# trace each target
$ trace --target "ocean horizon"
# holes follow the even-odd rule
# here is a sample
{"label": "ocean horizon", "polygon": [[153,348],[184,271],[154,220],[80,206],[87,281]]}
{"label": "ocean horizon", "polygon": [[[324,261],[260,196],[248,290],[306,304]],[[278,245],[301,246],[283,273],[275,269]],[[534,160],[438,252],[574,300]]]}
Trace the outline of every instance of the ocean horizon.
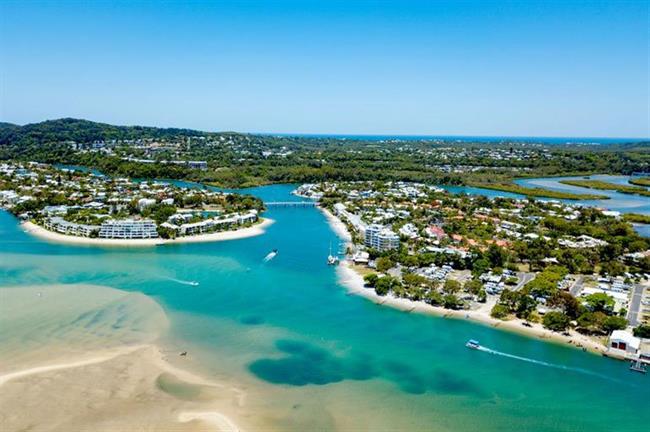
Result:
{"label": "ocean horizon", "polygon": [[415,135],[355,134],[279,133],[257,132],[253,132],[250,134],[259,135],[285,137],[319,138],[349,140],[361,140],[382,142],[389,141],[443,141],[448,142],[453,141],[461,143],[477,142],[490,143],[529,143],[552,144],[562,145],[569,144],[592,145],[608,145],[617,144],[650,142],[650,138],[636,137],[547,137],[525,136],[495,136],[461,135]]}

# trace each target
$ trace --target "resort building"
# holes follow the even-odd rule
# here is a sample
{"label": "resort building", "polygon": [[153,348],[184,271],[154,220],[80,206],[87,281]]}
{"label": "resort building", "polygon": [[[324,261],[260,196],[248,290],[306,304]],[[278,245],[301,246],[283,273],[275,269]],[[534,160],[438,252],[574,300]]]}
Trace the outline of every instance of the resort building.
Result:
{"label": "resort building", "polygon": [[157,238],[158,236],[156,225],[152,220],[137,220],[127,219],[125,220],[108,220],[102,223],[99,233],[99,238],[110,239],[144,239]]}
{"label": "resort building", "polygon": [[365,246],[381,251],[384,251],[399,248],[400,242],[399,236],[390,229],[378,224],[372,224],[365,229]]}
{"label": "resort building", "polygon": [[258,218],[258,211],[254,209],[246,213],[242,214],[236,214],[226,218],[213,218],[191,223],[183,223],[177,225],[178,221],[186,221],[192,218],[192,214],[176,214],[170,217],[167,221],[160,226],[176,231],[177,234],[182,236],[203,234],[214,231],[219,231],[246,224],[255,222]]}
{"label": "resort building", "polygon": [[100,230],[100,226],[74,223],[65,220],[61,217],[52,217],[45,220],[44,227],[49,230],[55,232],[68,235],[88,237],[92,236]]}

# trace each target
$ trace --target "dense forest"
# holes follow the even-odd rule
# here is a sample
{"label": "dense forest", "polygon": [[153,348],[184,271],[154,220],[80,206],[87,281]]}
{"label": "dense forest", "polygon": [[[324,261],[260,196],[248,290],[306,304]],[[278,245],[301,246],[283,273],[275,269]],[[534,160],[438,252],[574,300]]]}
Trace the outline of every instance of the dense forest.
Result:
{"label": "dense forest", "polygon": [[[636,142],[607,145],[551,145],[533,142],[510,141],[496,142],[447,141],[438,139],[398,140],[347,139],[338,137],[319,137],[256,135],[230,132],[206,132],[184,129],[113,125],[69,118],[20,126],[0,122],[0,159],[32,160],[53,163],[80,164],[96,168],[110,174],[138,177],[184,178],[233,187],[241,187],[267,183],[372,180],[400,180],[444,184],[507,185],[514,177],[604,173],[650,172],[650,142]],[[200,160],[208,162],[208,170],[199,170],[164,162],[171,160]],[[92,143],[100,143],[97,149]]]}

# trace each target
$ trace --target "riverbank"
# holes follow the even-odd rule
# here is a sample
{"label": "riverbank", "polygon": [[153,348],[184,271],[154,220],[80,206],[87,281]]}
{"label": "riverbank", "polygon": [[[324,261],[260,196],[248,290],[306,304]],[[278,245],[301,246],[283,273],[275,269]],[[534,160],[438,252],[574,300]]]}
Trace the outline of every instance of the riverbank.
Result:
{"label": "riverbank", "polygon": [[339,267],[339,280],[352,294],[359,295],[377,304],[394,308],[406,312],[421,313],[446,318],[461,319],[550,342],[565,344],[577,348],[584,348],[591,353],[602,354],[606,352],[606,347],[594,340],[573,330],[569,331],[570,337],[546,329],[540,324],[531,322],[531,327],[523,326],[524,321],[519,319],[504,321],[491,317],[488,309],[474,310],[453,310],[403,298],[398,298],[391,295],[379,296],[373,289],[365,287],[363,277],[353,269],[348,261],[343,261]]}
{"label": "riverbank", "polygon": [[643,187],[617,184],[600,180],[582,179],[575,179],[573,180],[560,180],[559,183],[578,187],[600,190],[609,190],[626,194],[634,194],[648,197],[650,195],[650,191]]}
{"label": "riverbank", "polygon": [[[533,323],[528,327],[523,325],[524,321],[520,319],[514,319],[505,321],[490,317],[490,306],[479,310],[451,310],[421,302],[395,297],[391,295],[379,296],[373,289],[365,287],[363,276],[351,264],[348,260],[343,260],[338,267],[339,282],[348,289],[351,294],[359,295],[377,304],[395,308],[405,312],[422,313],[445,318],[464,319],[484,325],[551,342],[564,344],[578,348],[584,348],[592,353],[603,354],[606,350],[605,346],[589,337],[572,330],[569,331],[569,337],[546,329],[541,324]],[[343,222],[326,209],[321,208],[327,219],[329,225],[339,237],[349,243],[351,239],[351,235]]]}
{"label": "riverbank", "polygon": [[471,182],[467,184],[472,187],[495,190],[523,195],[529,197],[536,197],[554,199],[562,199],[575,201],[582,200],[601,200],[610,199],[610,197],[606,195],[575,193],[546,189],[539,187],[530,188],[511,183],[485,183]]}
{"label": "riverbank", "polygon": [[252,237],[262,235],[269,226],[275,222],[271,219],[263,218],[260,222],[250,227],[240,229],[232,231],[223,231],[191,236],[179,237],[175,239],[105,239],[74,236],[57,233],[48,230],[32,222],[27,221],[22,224],[23,230],[30,234],[45,240],[52,242],[83,245],[104,246],[149,247],[163,245],[190,243],[213,242],[234,240]]}

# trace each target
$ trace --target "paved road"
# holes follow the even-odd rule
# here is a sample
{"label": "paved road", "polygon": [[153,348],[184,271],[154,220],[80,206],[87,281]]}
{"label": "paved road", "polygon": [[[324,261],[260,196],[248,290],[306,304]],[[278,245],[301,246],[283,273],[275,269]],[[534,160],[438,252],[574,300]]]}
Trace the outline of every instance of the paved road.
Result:
{"label": "paved road", "polygon": [[584,276],[579,276],[575,283],[574,284],[570,289],[570,293],[576,298],[578,294],[582,289],[584,282]]}
{"label": "paved road", "polygon": [[535,278],[535,273],[522,273],[524,272],[517,274],[521,278],[520,282],[512,289],[517,290],[521,289],[524,285],[530,281]]}
{"label": "paved road", "polygon": [[634,284],[628,314],[628,320],[631,326],[636,326],[639,324],[639,315],[644,288],[642,285]]}

